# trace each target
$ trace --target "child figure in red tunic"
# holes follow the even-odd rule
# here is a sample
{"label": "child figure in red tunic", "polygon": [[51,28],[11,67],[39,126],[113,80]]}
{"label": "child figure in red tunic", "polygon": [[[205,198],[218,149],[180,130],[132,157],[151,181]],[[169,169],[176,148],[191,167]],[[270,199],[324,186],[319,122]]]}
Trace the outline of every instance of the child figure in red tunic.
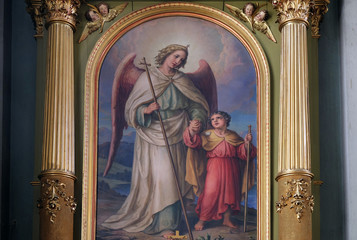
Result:
{"label": "child figure in red tunic", "polygon": [[245,139],[241,138],[236,132],[227,129],[231,118],[228,113],[221,111],[217,111],[211,115],[209,121],[213,128],[205,131],[200,134],[197,125],[199,124],[195,120],[191,121],[190,126],[184,131],[184,141],[187,146],[191,148],[203,148],[206,152],[206,157],[208,158],[207,167],[207,173],[203,190],[199,197],[196,209],[199,219],[195,226],[195,230],[202,230],[204,226],[205,222],[212,220],[218,220],[223,218],[223,225],[234,228],[238,228],[231,220],[231,214],[237,214],[240,210],[240,203],[242,195],[242,175],[243,171],[241,162],[247,160],[247,149],[250,145],[250,160],[255,159],[257,150],[251,143],[253,137],[250,133],[245,136]]}

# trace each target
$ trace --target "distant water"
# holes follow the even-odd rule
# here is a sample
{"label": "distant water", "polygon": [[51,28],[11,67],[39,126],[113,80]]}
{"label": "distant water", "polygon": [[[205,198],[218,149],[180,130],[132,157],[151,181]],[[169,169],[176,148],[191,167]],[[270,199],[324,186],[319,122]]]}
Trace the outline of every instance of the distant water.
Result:
{"label": "distant water", "polygon": [[[251,208],[257,209],[257,186],[256,183],[248,193],[248,207]],[[244,206],[244,201],[242,203]]]}
{"label": "distant water", "polygon": [[[248,207],[251,208],[257,209],[257,186],[256,183],[248,193]],[[114,189],[114,190],[122,195],[128,196],[130,191],[130,184],[122,184],[115,188]],[[243,200],[242,205],[244,205],[244,201]]]}

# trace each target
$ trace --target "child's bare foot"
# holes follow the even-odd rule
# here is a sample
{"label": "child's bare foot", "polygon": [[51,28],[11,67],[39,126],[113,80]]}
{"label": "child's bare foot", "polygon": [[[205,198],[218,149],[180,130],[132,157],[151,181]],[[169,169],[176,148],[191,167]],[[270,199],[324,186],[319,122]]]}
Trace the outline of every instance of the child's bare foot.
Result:
{"label": "child's bare foot", "polygon": [[162,237],[166,238],[164,239],[169,239],[170,236],[174,236],[175,235],[173,231],[165,231],[162,233]]}
{"label": "child's bare foot", "polygon": [[224,220],[223,223],[223,225],[233,228],[237,229],[239,227],[237,225],[233,224],[234,223],[230,220]]}
{"label": "child's bare foot", "polygon": [[195,227],[194,225],[195,230],[199,231],[203,230],[204,225],[204,221],[200,220],[195,224]]}

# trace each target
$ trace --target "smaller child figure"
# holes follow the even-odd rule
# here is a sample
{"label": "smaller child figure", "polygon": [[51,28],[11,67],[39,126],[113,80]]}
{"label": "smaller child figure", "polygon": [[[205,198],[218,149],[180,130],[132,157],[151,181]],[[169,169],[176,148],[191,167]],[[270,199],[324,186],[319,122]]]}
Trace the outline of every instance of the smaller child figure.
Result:
{"label": "smaller child figure", "polygon": [[[247,158],[247,149],[250,148],[250,160],[255,159],[257,151],[256,147],[251,144],[252,136],[250,133],[245,136],[245,139],[241,138],[236,132],[227,129],[230,123],[231,117],[228,113],[221,111],[217,111],[210,116],[209,121],[213,128],[205,131],[199,134],[198,124],[196,120],[191,121],[189,127],[187,127],[184,133],[184,141],[187,146],[191,148],[203,148],[206,152],[206,157],[208,158],[207,167],[207,173],[204,186],[203,191],[199,196],[198,202],[195,210],[200,220],[195,225],[195,230],[202,230],[206,222],[212,220],[218,220],[223,218],[223,225],[233,228],[238,228],[231,220],[231,214],[237,214],[240,210],[240,203],[242,195],[242,179],[244,168],[242,165]],[[253,172],[249,175],[254,177]]]}

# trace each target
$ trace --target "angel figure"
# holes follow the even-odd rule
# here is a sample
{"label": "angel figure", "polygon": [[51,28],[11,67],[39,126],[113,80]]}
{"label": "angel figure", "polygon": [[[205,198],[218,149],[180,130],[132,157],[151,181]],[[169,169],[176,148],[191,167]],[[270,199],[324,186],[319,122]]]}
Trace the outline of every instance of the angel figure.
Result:
{"label": "angel figure", "polygon": [[[160,111],[173,159],[174,165],[182,195],[186,199],[194,199],[192,186],[185,181],[187,149],[183,142],[183,133],[188,125],[197,132],[204,130],[207,117],[211,111],[217,111],[217,91],[215,78],[211,69],[206,61],[201,60],[199,69],[193,73],[184,73],[178,69],[183,68],[187,62],[188,52],[188,47],[177,44],[171,44],[160,50],[155,58],[156,67],[148,67],[148,73],[134,65],[136,54],[132,53],[125,57],[118,66],[114,78],[112,90],[112,136],[108,160],[104,175],[108,174],[123,134],[123,129],[129,125],[136,129],[131,185],[130,192],[124,203],[117,213],[109,217],[101,226],[111,229],[122,229],[129,232],[143,232],[147,234],[159,234],[166,238],[172,236],[180,224],[181,209],[173,172],[158,118],[157,111]],[[154,102],[148,79],[149,73],[158,102]]]}
{"label": "angel figure", "polygon": [[256,11],[256,7],[253,3],[249,2],[244,5],[243,10],[228,4],[225,4],[225,5],[230,11],[234,16],[245,22],[248,22],[252,29],[252,17],[255,11]]}
{"label": "angel figure", "polygon": [[105,22],[107,22],[111,21],[117,16],[124,10],[128,3],[124,3],[117,6],[112,9],[110,9],[108,4],[103,2],[102,2],[95,6],[87,3],[87,5],[91,7],[92,8],[85,12],[85,17],[88,21],[83,31],[79,40],[79,44],[80,43],[86,39],[90,34],[100,29],[100,34],[103,30],[103,29]]}
{"label": "angel figure", "polygon": [[254,29],[256,29],[261,32],[265,34],[269,39],[276,43],[276,40],[273,35],[269,27],[265,21],[267,20],[269,16],[267,10],[258,10],[262,7],[266,5],[267,4],[259,5],[257,6],[250,2],[244,5],[243,10],[228,4],[225,4],[234,16],[245,22],[248,22],[253,32],[254,33],[255,33]]}
{"label": "angel figure", "polygon": [[92,9],[88,10],[87,10],[85,14],[85,17],[87,20],[88,21],[86,25],[78,42],[79,43],[80,43],[86,39],[90,34],[98,30],[102,25],[102,18],[98,13],[98,12]]}
{"label": "angel figure", "polygon": [[103,18],[103,23],[111,21],[116,17],[125,9],[128,4],[129,3],[124,3],[112,8],[110,8],[108,4],[104,2],[100,2],[102,3],[97,4],[97,8],[102,16]]}
{"label": "angel figure", "polygon": [[254,16],[253,21],[253,32],[255,28],[256,29],[261,32],[265,34],[270,40],[276,43],[277,42],[275,38],[266,21],[267,20],[269,16],[268,11],[264,9],[265,10],[261,10]]}

